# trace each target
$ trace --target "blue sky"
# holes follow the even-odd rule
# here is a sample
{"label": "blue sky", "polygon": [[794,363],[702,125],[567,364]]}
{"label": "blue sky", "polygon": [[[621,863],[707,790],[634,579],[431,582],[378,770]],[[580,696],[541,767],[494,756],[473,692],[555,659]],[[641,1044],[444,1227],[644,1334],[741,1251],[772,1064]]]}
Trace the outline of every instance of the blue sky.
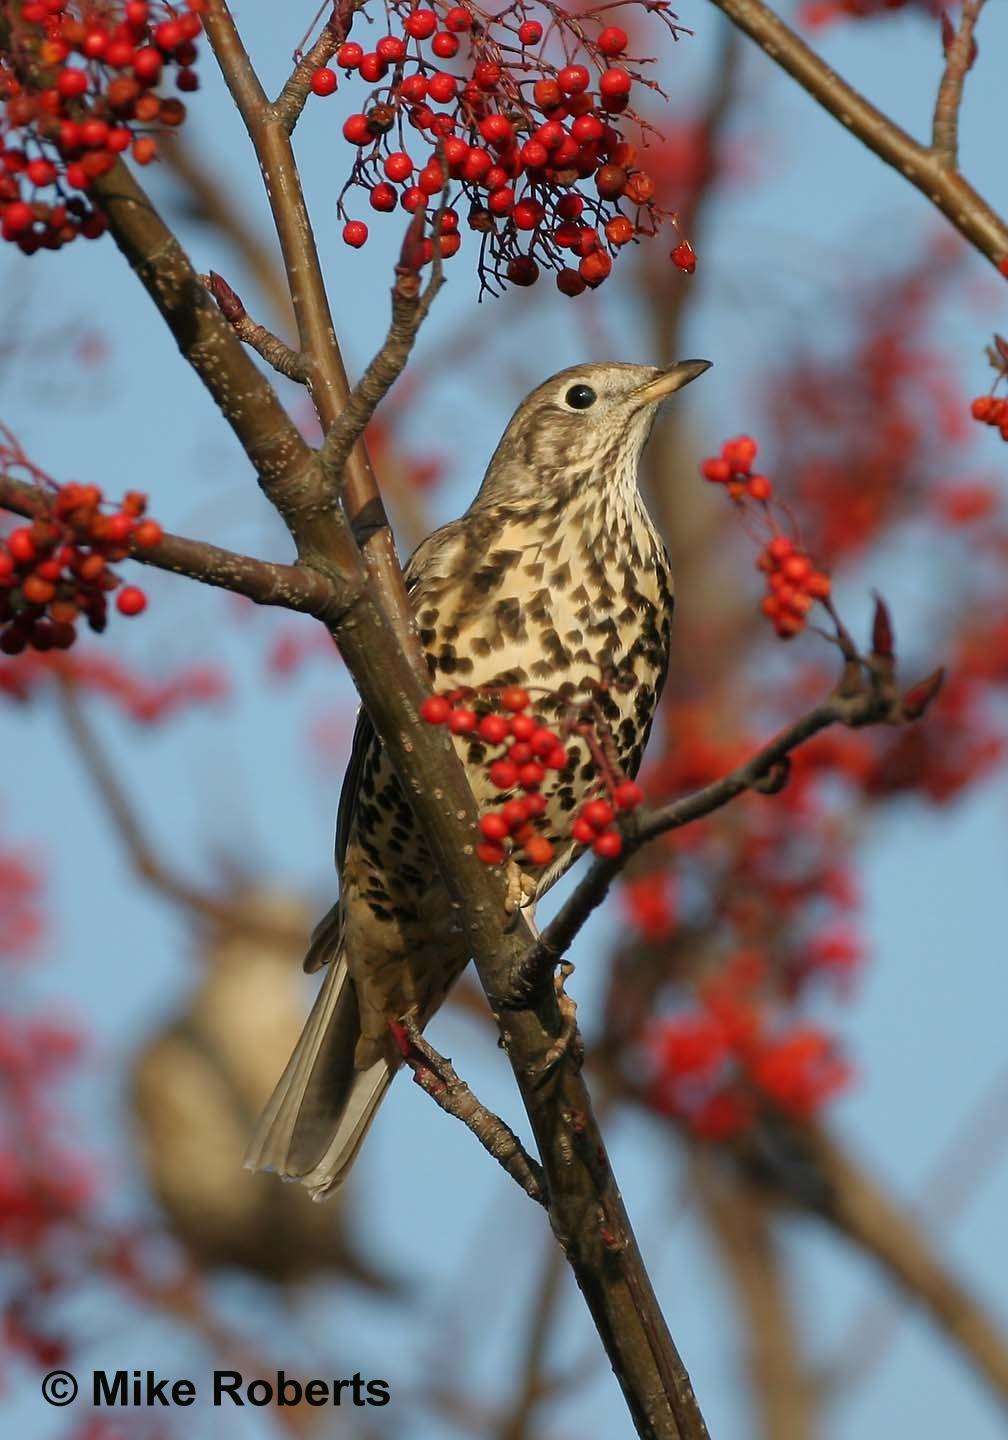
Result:
{"label": "blue sky", "polygon": [[[1006,798],[1002,782],[938,813],[909,804],[874,830],[860,857],[873,961],[841,1022],[861,1080],[833,1112],[839,1131],[909,1205],[946,1142],[994,1080],[1004,1045],[1003,915]],[[290,552],[235,445],[110,242],[32,260],[0,255],[6,309],[22,304],[34,342],[0,369],[0,412],[38,461],[62,479],[97,480],[112,496],[134,486],[152,491],[152,512],[169,527],[274,556]],[[339,665],[316,662],[288,684],[267,681],[262,663],[269,615],[237,625],[222,598],[168,576],[150,578],[151,610],[140,622],[114,621],[107,643],[152,667],[217,659],[235,678],[233,703],[150,734],[95,706],[102,733],[166,853],[197,878],[222,855],[325,900],[339,774],[304,759],[310,717],[352,702]],[[689,393],[699,437],[711,441],[759,420],[753,377],[811,306],[846,282],[914,251],[928,206],[755,54],[746,57],[738,137],[756,147],[765,184],[736,188],[718,201],[685,350],[715,359],[713,374]],[[426,1359],[416,1333],[429,1327],[467,1375],[482,1375],[488,1395],[505,1394],[518,1346],[515,1329],[545,1241],[541,1216],[414,1087],[399,1083],[370,1139],[356,1190],[367,1242],[413,1278],[417,1305],[408,1315],[321,1290],[303,1297],[285,1322],[305,1355],[337,1353],[361,1372],[403,1380]],[[185,924],[133,881],[47,706],[25,715],[0,711],[3,754],[17,757],[0,784],[4,834],[45,852],[56,917],[49,958],[30,983],[41,998],[84,1018],[95,1037],[95,1076],[74,1101],[108,1161],[112,1187],[132,1203],[138,1182],[122,1138],[121,1064],[184,992],[194,978]],[[481,306],[482,346],[457,370],[444,360],[444,341],[474,316],[475,282],[460,257],[417,348],[417,366],[437,355],[437,375],[407,429],[418,451],[451,449],[453,478],[431,501],[436,521],[462,509],[518,396],[536,379],[583,356],[588,324],[601,328],[618,360],[660,361],[640,350],[641,325],[618,276],[574,310],[545,283],[529,303],[511,298]],[[613,1159],[657,1285],[715,1437],[748,1437],[731,1305],[706,1237],[683,1199],[681,1160],[637,1119],[612,1129]],[[831,1440],[905,1430],[925,1440],[953,1433],[988,1440],[1001,1433],[994,1403],[920,1316],[909,1313],[878,1370],[831,1415]],[[296,138],[349,368],[359,374],[384,327],[398,225],[376,223],[366,250],[352,254],[340,243],[335,208],[345,160],[342,97],[311,106]],[[925,133],[940,62],[934,27],[904,15],[816,38],[832,63],[918,135]],[[864,1263],[809,1224],[790,1230],[787,1246],[812,1347],[825,1360],[877,1285]],[[1008,15],[991,5],[981,27],[981,62],[970,78],[962,128],[963,156],[979,190],[1004,203],[1002,79]],[[938,1239],[943,1252],[992,1308],[1004,1303],[1006,1170],[1003,1163]],[[139,1330],[93,1296],[81,1305],[96,1364],[157,1366],[181,1375],[212,1361],[164,1326]],[[192,133],[267,234],[257,170],[210,62],[200,64],[207,84],[193,105]],[[484,1031],[450,1014],[432,1032],[487,1103],[520,1122],[509,1076]],[[235,6],[269,89],[275,89],[310,8]],[[617,1387],[601,1363],[549,1435],[631,1433]],[[680,15],[697,33],[663,56],[670,91],[683,98],[713,51],[714,8],[693,2]],[[988,320],[956,315],[941,338],[951,361],[977,390],[987,383],[980,354]],[[199,269],[218,264],[252,308],[255,287],[207,231],[182,223],[181,230]],[[30,1435],[58,1434],[24,1373],[1,1402]],[[266,1330],[277,1318],[268,1296],[243,1281],[221,1286],[221,1304]],[[387,1432],[427,1440],[453,1433],[442,1421],[424,1422],[404,1398],[376,1416]],[[577,1360],[594,1343],[572,1285],[567,1286],[557,1352]],[[578,994],[590,1022],[594,954],[611,921],[603,914],[579,940]],[[79,325],[103,332],[109,357],[98,369],[82,367],[60,345]],[[935,581],[927,554],[908,553],[893,584],[912,601]],[[244,1416],[224,1432],[213,1413],[197,1417],[198,1434],[263,1435],[263,1420]],[[166,177],[148,175],[158,196],[174,193]],[[851,618],[868,603],[852,593]],[[969,280],[988,274],[977,257]]]}

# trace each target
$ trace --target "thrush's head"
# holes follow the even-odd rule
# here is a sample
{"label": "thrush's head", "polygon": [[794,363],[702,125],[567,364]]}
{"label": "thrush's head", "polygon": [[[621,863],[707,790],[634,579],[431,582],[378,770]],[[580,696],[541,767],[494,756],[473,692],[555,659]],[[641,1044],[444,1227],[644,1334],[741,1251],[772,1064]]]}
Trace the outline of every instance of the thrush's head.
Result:
{"label": "thrush's head", "polygon": [[665,369],[612,362],[586,364],[562,370],[538,387],[516,409],[492,458],[476,502],[480,505],[566,498],[587,486],[635,485],[638,462],[661,404],[710,367],[710,362],[690,359]]}

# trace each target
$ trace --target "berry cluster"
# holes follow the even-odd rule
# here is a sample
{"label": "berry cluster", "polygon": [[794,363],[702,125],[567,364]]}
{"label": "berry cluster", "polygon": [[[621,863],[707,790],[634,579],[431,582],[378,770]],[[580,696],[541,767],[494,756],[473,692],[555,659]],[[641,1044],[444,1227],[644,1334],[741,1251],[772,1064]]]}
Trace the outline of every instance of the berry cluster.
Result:
{"label": "berry cluster", "polygon": [[700,474],[709,482],[726,485],[729,494],[736,503],[755,502],[770,521],[773,535],[759,555],[756,564],[767,576],[768,592],[761,604],[762,611],[773,623],[778,636],[785,639],[795,636],[804,628],[807,615],[816,600],[828,602],[831,586],[829,576],[815,566],[809,555],[792,540],[778,533],[770,515],[773,487],[767,476],[751,473],[758,447],[753,437],[742,435],[724,442],[719,456],[706,458],[700,465]]}
{"label": "berry cluster", "polygon": [[998,429],[1002,439],[1008,441],[1008,398],[998,398],[991,394],[975,397],[971,404],[971,416],[979,422]]}
{"label": "berry cluster", "polygon": [[698,1007],[655,1025],[650,1036],[654,1068],[650,1096],[653,1107],[680,1120],[698,1137],[716,1142],[731,1138],[749,1128],[763,1101],[800,1121],[809,1118],[850,1081],[850,1067],[838,1053],[834,1041],[820,1028],[802,1023],[780,1028],[772,1025],[764,1008],[752,992],[752,982],[761,967],[760,956],[741,951],[720,980],[698,987]]}
{"label": "berry cluster", "polygon": [[[0,538],[0,651],[11,656],[29,648],[42,651],[69,648],[77,637],[76,624],[83,615],[92,630],[100,632],[106,627],[108,595],[122,583],[109,565],[125,558],[133,546],[144,548],[157,544],[163,536],[158,522],[144,518],[146,496],[129,491],[114,513],[102,512],[102,494],[97,486],[71,483],[58,487],[46,514]],[[145,593],[136,586],[125,586],[116,597],[117,610],[128,617],[141,613],[147,604]]]}
{"label": "berry cluster", "polygon": [[0,235],[29,255],[40,249],[58,249],[78,237],[97,238],[105,228],[105,220],[86,195],[90,183],[111,169],[120,154],[130,149],[135,162],[147,165],[157,154],[157,140],[138,127],[179,125],[186,116],[183,101],[156,94],[167,67],[176,67],[175,84],[184,93],[198,88],[194,68],[205,0],[188,0],[180,8],[158,0],[135,0],[97,5],[84,0],[27,0],[3,8],[8,33],[0,63]]}
{"label": "berry cluster", "polygon": [[[499,792],[523,792],[481,816],[480,829],[483,839],[477,850],[486,864],[502,864],[512,849],[520,849],[525,864],[536,867],[549,865],[554,858],[554,844],[537,829],[536,822],[547,814],[547,800],[541,791],[549,771],[562,772],[572,763],[563,738],[540,717],[530,713],[531,696],[522,686],[508,686],[493,694],[500,710],[484,708],[481,715],[466,702],[473,698],[473,691],[429,696],[421,707],[421,716],[428,724],[445,725],[456,736],[471,736],[495,754],[486,764],[491,787]],[[584,802],[573,820],[570,836],[580,844],[591,845],[597,855],[615,859],[622,851],[622,838],[615,824],[616,812],[634,810],[644,799],[642,790],[610,762],[591,725],[574,719],[560,727],[570,736],[577,735],[586,741],[609,799],[599,796]]]}
{"label": "berry cluster", "polygon": [[[451,204],[442,210],[439,223],[441,255],[449,258],[461,248],[459,201],[465,201],[467,227],[480,236],[480,277],[485,290],[509,282],[523,287],[536,283],[542,266],[554,270],[559,291],[573,297],[601,284],[610,274],[615,254],[638,236],[653,236],[663,215],[655,203],[655,179],[640,165],[638,150],[620,131],[619,116],[643,124],[630,105],[634,86],[656,88],[626,55],[630,41],[626,31],[582,10],[575,18],[550,5],[544,24],[530,16],[531,6],[522,0],[493,16],[473,4],[411,7],[407,0],[386,0],[389,30],[370,51],[349,39],[336,50],[335,66],[373,86],[367,105],[346,120],[342,134],[358,151],[339,204],[345,243],[358,248],[368,241],[368,225],[345,216],[344,197],[351,187],[363,188],[374,212],[425,209],[448,185]],[[311,87],[321,97],[336,92],[338,69],[317,69]],[[696,261],[688,246],[679,245],[672,258],[681,270],[691,271]],[[645,5],[678,33],[664,0]],[[410,154],[407,125],[417,136]]]}

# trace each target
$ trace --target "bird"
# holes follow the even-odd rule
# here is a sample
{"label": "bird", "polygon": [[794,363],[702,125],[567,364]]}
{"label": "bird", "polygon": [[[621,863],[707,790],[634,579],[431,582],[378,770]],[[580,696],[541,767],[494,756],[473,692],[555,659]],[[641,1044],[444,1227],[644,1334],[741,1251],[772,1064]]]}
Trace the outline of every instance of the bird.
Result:
{"label": "bird", "polygon": [[[665,680],[674,602],[669,556],[637,488],[638,463],[662,404],[711,367],[707,360],[686,360],[664,368],[613,362],[581,364],[559,372],[530,392],[510,419],[468,510],[421,541],[403,573],[434,690],[490,692],[500,686],[534,686],[536,713],[556,724],[577,698],[591,693],[626,776],[636,775]],[[302,1034],[252,1137],[244,1163],[301,1183],[320,1201],[347,1175],[382,1098],[403,1060],[392,1027],[407,1018],[422,1031],[470,960],[463,930],[379,737],[361,710],[338,808],[335,845],[340,898],[312,933],[304,968],[327,972]],[[571,735],[566,769],[550,772],[542,787],[547,809],[539,822],[555,850],[549,864],[520,875],[530,909],[583,851],[569,834],[575,810],[587,796],[598,793],[600,778],[584,738]],[[490,783],[480,736],[459,735],[454,740],[482,813],[510,798]]]}

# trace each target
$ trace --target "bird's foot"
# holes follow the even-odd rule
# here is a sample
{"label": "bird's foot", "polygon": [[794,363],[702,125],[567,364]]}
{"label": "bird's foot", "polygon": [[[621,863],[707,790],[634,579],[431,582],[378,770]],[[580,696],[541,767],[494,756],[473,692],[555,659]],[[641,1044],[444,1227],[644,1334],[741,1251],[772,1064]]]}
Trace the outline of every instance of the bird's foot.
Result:
{"label": "bird's foot", "polygon": [[548,1074],[569,1053],[579,1068],[583,1060],[584,1050],[577,1024],[577,1009],[575,1000],[566,992],[565,983],[576,967],[565,961],[560,966],[554,978],[557,1002],[561,1020],[560,1032],[541,1059],[530,1067],[530,1073],[542,1076]]}
{"label": "bird's foot", "polygon": [[507,862],[506,879],[505,912],[512,917],[521,909],[527,906],[534,900],[538,883],[535,877],[524,871],[512,860]]}

